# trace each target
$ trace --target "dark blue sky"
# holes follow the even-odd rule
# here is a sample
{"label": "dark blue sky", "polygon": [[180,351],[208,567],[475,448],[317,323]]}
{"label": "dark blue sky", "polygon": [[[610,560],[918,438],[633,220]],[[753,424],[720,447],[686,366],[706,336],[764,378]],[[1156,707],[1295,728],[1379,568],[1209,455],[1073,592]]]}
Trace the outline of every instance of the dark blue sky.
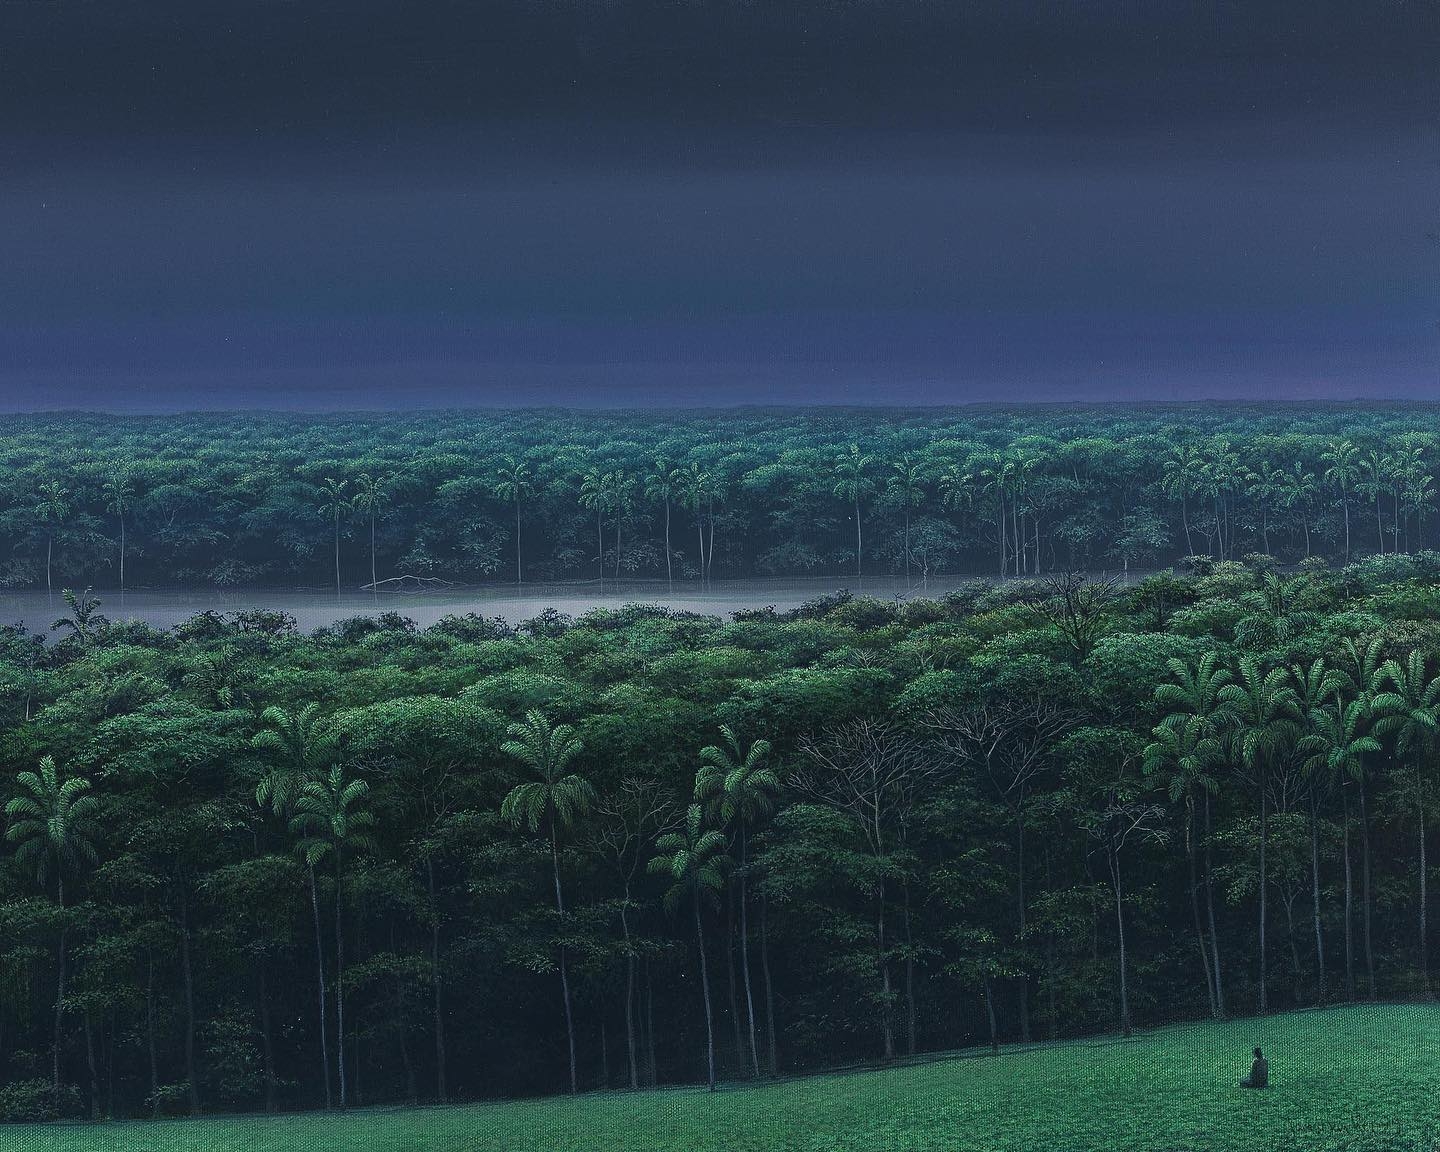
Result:
{"label": "dark blue sky", "polygon": [[328,8],[265,3],[225,10],[155,4],[141,21],[97,27],[91,5],[13,6],[0,11],[0,150],[0,409],[665,404],[1440,396],[1440,159],[1434,54],[1439,26],[1398,5],[1363,23],[1314,7],[1197,21],[1187,7],[1095,4],[1077,24],[1075,7],[976,5],[928,25],[918,4],[826,6],[804,29],[719,0],[657,23],[640,4],[460,6]]}

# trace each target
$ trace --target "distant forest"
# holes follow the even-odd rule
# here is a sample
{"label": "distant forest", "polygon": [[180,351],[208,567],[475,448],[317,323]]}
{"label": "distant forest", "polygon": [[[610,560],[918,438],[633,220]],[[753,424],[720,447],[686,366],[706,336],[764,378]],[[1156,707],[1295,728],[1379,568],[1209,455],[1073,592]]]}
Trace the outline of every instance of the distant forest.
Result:
{"label": "distant forest", "polygon": [[934,573],[1033,575],[1061,570],[1154,567],[1195,555],[1224,561],[1261,553],[1285,562],[1416,551],[1439,538],[1435,478],[1440,459],[1435,408],[1332,406],[724,411],[674,413],[527,411],[309,417],[257,414],[128,417],[61,415],[10,417],[0,428],[0,585],[17,588],[295,585],[352,588],[404,574],[454,581],[695,580],[801,575],[895,574],[920,585]]}

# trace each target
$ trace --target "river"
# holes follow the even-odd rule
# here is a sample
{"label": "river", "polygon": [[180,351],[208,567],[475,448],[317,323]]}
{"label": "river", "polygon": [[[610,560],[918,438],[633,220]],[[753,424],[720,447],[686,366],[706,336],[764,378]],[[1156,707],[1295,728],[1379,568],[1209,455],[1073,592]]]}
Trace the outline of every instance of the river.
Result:
{"label": "river", "polygon": [[[817,597],[843,590],[883,599],[933,597],[978,582],[993,582],[994,576],[960,575],[931,578],[927,583],[883,576],[714,581],[709,588],[677,582],[672,592],[663,581],[559,583],[457,587],[432,590],[335,592],[321,589],[219,589],[141,590],[95,589],[102,613],[113,621],[136,620],[164,629],[205,611],[227,612],[257,609],[282,611],[293,616],[302,630],[310,631],[351,617],[396,612],[427,628],[449,614],[475,613],[516,625],[549,609],[574,617],[591,610],[639,603],[723,617],[740,610],[772,606],[778,611],[789,610]],[[0,624],[21,624],[42,632],[67,611],[59,589],[50,597],[44,590],[0,591]]]}
{"label": "river", "polygon": [[[534,584],[375,592],[308,589],[223,589],[139,590],[95,589],[101,612],[113,621],[136,620],[164,629],[205,611],[226,612],[255,609],[282,611],[293,616],[302,630],[310,631],[350,617],[396,612],[427,628],[448,614],[475,613],[517,624],[551,609],[575,617],[595,608],[614,608],[633,602],[726,617],[738,610],[772,606],[778,610],[792,609],[816,597],[848,589],[859,595],[883,597],[937,596],[983,577],[950,577],[931,579],[926,587],[899,579],[866,576],[863,580],[836,578],[716,581],[708,588],[677,582],[672,592],[663,581],[584,583]],[[43,631],[67,610],[59,589],[50,597],[44,590],[0,591],[0,624],[20,624]]]}

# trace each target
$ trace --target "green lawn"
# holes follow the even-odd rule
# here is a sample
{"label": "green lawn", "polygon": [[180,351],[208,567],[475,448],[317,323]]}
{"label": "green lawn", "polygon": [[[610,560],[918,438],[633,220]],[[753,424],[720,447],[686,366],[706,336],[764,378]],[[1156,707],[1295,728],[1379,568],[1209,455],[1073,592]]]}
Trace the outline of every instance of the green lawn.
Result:
{"label": "green lawn", "polygon": [[[1003,1152],[1026,1150],[1223,1150],[1432,1150],[1440,1139],[1440,1006],[1338,1008],[1232,1023],[1183,1026],[1147,1033],[1129,1041],[1101,1040],[942,1060],[894,1069],[817,1076],[763,1086],[727,1087],[713,1095],[694,1088],[443,1108],[361,1110],[342,1116],[246,1117],[0,1129],[0,1148],[8,1152],[313,1152],[326,1149],[402,1152],[423,1148],[542,1152],[601,1149],[619,1152],[815,1152],[838,1149]],[[1272,1089],[1250,1093],[1235,1086],[1254,1043],[1263,1044],[1271,1061]]]}

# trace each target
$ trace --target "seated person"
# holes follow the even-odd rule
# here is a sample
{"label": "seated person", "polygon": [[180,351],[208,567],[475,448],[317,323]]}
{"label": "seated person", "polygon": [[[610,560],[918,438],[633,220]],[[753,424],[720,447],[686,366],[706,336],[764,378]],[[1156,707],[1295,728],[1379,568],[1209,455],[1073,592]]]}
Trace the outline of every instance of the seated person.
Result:
{"label": "seated person", "polygon": [[1254,1057],[1249,1075],[1238,1082],[1242,1088],[1268,1088],[1268,1061],[1264,1058],[1261,1048],[1257,1047],[1253,1049]]}

